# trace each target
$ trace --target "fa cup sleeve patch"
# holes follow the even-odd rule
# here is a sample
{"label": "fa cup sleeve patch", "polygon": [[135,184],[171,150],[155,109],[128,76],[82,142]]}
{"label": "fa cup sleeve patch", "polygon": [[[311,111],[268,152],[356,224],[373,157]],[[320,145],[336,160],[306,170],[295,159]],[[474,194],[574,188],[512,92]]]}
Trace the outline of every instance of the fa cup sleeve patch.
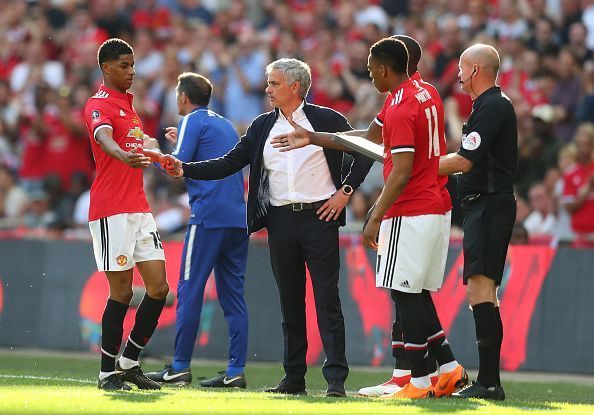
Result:
{"label": "fa cup sleeve patch", "polygon": [[481,142],[481,137],[479,133],[475,131],[472,132],[462,137],[462,147],[467,150],[471,151],[476,149],[480,146]]}
{"label": "fa cup sleeve patch", "polygon": [[91,112],[91,116],[92,124],[97,124],[100,120],[100,114],[99,110],[94,110]]}

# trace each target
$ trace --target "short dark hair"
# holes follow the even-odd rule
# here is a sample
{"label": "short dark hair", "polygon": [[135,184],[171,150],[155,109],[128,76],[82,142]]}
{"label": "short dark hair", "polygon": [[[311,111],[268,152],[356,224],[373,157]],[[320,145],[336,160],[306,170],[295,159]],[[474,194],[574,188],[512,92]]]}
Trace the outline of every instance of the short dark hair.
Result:
{"label": "short dark hair", "polygon": [[133,50],[131,46],[125,41],[121,39],[117,38],[110,38],[101,44],[98,50],[97,57],[99,67],[101,68],[101,66],[104,62],[117,60],[122,55],[133,54]]}
{"label": "short dark hair", "polygon": [[408,52],[404,43],[400,40],[390,37],[379,40],[371,46],[370,53],[373,58],[389,67],[398,74],[407,74],[408,62]]}
{"label": "short dark hair", "polygon": [[418,70],[418,64],[422,55],[422,51],[420,46],[418,42],[413,38],[409,36],[403,35],[394,35],[392,37],[403,42],[407,50],[409,55],[408,64],[408,71],[410,76]]}
{"label": "short dark hair", "polygon": [[207,106],[209,103],[213,87],[209,79],[199,74],[191,72],[184,72],[178,76],[178,93],[183,92],[192,104],[202,106]]}

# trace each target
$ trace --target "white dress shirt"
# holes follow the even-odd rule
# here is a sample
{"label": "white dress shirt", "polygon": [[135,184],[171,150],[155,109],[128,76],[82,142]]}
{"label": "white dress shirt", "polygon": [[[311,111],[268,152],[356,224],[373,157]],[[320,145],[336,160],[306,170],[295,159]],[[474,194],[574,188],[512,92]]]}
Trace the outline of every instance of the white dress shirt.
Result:
{"label": "white dress shirt", "polygon": [[[269,181],[270,204],[274,206],[280,206],[292,203],[310,203],[330,198],[337,190],[332,180],[331,174],[322,147],[311,145],[285,152],[280,152],[278,148],[273,148],[269,141],[276,135],[290,132],[294,130],[283,114],[279,111],[279,115],[265,143],[263,154],[264,168],[268,171]],[[292,115],[293,121],[309,131],[313,131],[313,127],[305,115],[302,103]]]}

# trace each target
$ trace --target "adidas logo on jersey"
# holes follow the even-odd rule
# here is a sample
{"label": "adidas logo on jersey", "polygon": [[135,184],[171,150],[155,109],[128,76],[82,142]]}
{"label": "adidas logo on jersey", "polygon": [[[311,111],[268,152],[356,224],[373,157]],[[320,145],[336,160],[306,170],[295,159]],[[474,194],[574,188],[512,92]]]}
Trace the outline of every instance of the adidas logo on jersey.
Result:
{"label": "adidas logo on jersey", "polygon": [[99,91],[92,97],[95,98],[108,98],[110,94],[105,91]]}
{"label": "adidas logo on jersey", "polygon": [[408,280],[406,280],[399,284],[399,285],[404,288],[410,288],[410,286]]}
{"label": "adidas logo on jersey", "polygon": [[120,116],[125,117],[126,115],[126,114],[121,108],[120,110]]}
{"label": "adidas logo on jersey", "polygon": [[395,94],[393,99],[391,103],[392,105],[396,105],[400,103],[402,101],[403,93],[403,89],[399,89]]}

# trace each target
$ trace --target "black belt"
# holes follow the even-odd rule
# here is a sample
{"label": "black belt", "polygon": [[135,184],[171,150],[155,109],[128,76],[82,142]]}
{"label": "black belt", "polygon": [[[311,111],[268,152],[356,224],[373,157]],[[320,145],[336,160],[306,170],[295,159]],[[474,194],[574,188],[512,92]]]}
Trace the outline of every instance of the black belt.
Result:
{"label": "black belt", "polygon": [[462,197],[461,199],[461,203],[464,204],[472,203],[478,200],[482,195],[481,193],[471,193],[473,194],[468,194]]}
{"label": "black belt", "polygon": [[324,201],[320,201],[308,203],[292,203],[280,206],[278,207],[282,208],[296,212],[304,210],[314,210],[318,209],[324,205],[327,201],[328,200],[322,200]]}
{"label": "black belt", "polygon": [[514,197],[513,193],[508,193],[502,192],[504,193],[476,193],[466,194],[465,196],[461,197],[460,201],[462,205],[466,205],[471,204],[477,201],[482,198],[493,197],[500,197],[509,196]]}

